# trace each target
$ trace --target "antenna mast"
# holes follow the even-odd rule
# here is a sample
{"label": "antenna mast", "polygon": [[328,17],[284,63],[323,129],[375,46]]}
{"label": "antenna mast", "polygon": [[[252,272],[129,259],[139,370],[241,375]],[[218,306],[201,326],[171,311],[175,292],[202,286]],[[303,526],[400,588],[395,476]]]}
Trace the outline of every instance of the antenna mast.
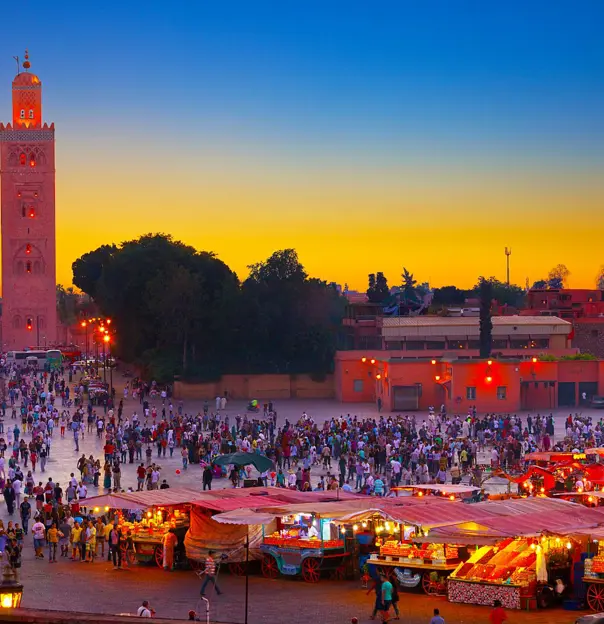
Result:
{"label": "antenna mast", "polygon": [[507,282],[508,287],[510,284],[510,257],[512,253],[512,249],[507,247],[505,247],[506,262]]}

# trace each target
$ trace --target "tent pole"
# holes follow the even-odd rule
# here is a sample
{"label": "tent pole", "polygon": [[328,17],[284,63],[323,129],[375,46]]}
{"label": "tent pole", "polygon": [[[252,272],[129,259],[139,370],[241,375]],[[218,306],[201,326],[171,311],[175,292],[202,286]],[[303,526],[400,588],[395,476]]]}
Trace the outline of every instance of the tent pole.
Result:
{"label": "tent pole", "polygon": [[246,557],[245,580],[245,621],[244,619],[245,624],[248,624],[248,610],[249,588],[249,524],[247,528],[246,543]]}

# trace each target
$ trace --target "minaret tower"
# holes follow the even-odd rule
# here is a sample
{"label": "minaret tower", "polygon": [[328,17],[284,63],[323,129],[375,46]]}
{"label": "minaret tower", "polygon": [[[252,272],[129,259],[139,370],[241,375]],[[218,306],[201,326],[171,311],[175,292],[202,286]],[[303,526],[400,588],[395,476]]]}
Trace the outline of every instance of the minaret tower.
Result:
{"label": "minaret tower", "polygon": [[30,71],[29,55],[26,51],[22,69],[12,82],[13,121],[6,126],[0,123],[0,182],[2,254],[2,350],[19,350],[32,346],[49,346],[56,341],[57,327],[56,298],[55,190],[55,150],[54,125],[42,124],[42,87],[40,79]]}

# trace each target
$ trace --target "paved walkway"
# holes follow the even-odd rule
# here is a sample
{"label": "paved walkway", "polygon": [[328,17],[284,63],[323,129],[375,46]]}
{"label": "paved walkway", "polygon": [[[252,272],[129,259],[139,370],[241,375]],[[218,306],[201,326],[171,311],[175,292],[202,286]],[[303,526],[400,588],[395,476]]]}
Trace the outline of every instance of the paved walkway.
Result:
{"label": "paved walkway", "polygon": [[[134,611],[143,599],[150,599],[159,617],[186,618],[189,609],[204,609],[198,602],[199,581],[193,572],[165,573],[154,566],[139,566],[123,571],[114,571],[111,565],[101,560],[91,564],[76,563],[64,559],[50,568],[47,561],[34,560],[30,535],[25,541],[22,574],[25,591],[22,606],[103,613],[121,613]],[[339,582],[326,579],[313,586],[296,579],[281,579],[270,581],[254,575],[250,579],[249,624],[308,623],[340,624],[358,616],[360,623],[367,622],[372,606],[371,597],[366,595],[357,582]],[[452,605],[442,599],[407,593],[401,595],[402,622],[409,624],[428,624],[434,606],[439,606],[448,624],[488,622],[488,608]],[[36,472],[37,479],[45,481],[50,477],[64,486],[71,472],[76,472],[76,460],[82,452],[102,457],[102,440],[88,433],[80,444],[80,453],[76,452],[71,435],[61,439],[56,432],[45,474]],[[317,422],[347,413],[363,417],[378,415],[374,405],[339,404],[333,401],[277,401],[280,422],[296,420],[306,410]],[[211,609],[212,619],[225,622],[244,622],[245,579],[224,574],[219,578],[226,595],[212,599]],[[177,454],[172,458],[161,458],[162,478],[167,478],[171,486],[200,486],[201,474],[199,467],[195,466],[177,476],[175,471],[182,466]],[[510,614],[510,622],[523,622],[537,624],[566,624],[574,621],[575,614],[560,610],[532,613],[518,612]],[[136,486],[135,465],[126,465],[123,470],[122,487]],[[229,404],[227,412],[232,416],[245,410],[244,402]],[[202,410],[203,401],[185,402],[185,412]],[[568,411],[560,410],[556,415],[556,425],[559,432]],[[125,402],[125,413],[129,414],[138,404],[131,399]],[[227,480],[214,480],[214,488],[228,487]],[[0,502],[0,518],[7,520],[5,505]],[[7,429],[13,421],[8,418],[5,424]],[[91,488],[89,494],[96,494],[95,488]],[[598,419],[601,412],[593,412]]]}

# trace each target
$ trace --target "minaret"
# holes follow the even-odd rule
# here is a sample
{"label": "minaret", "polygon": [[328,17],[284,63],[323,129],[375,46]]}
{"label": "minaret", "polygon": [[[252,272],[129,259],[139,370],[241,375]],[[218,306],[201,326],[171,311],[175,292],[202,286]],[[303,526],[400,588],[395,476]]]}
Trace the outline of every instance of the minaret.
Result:
{"label": "minaret", "polygon": [[21,350],[25,347],[51,345],[56,341],[57,327],[56,294],[55,193],[55,152],[54,125],[42,124],[42,86],[39,78],[30,71],[29,55],[26,50],[23,72],[18,73],[12,84],[13,121],[6,126],[0,123],[0,157],[2,264],[2,350]]}

